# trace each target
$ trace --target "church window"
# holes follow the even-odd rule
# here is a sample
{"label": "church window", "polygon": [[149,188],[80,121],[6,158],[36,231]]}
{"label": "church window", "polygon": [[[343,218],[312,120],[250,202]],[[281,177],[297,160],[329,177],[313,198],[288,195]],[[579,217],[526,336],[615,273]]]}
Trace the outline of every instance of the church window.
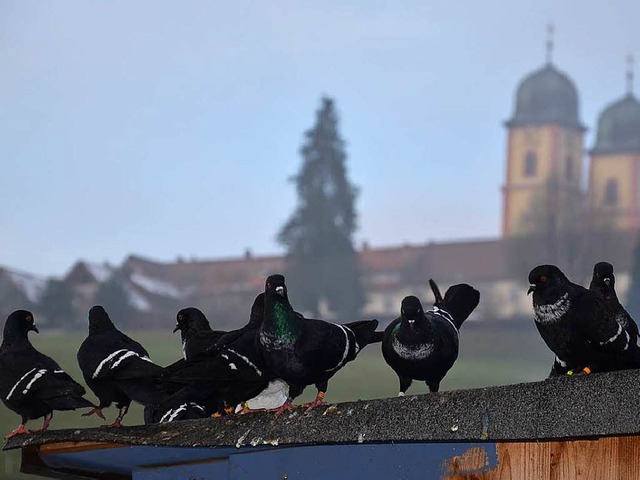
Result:
{"label": "church window", "polygon": [[618,185],[617,180],[613,179],[609,179],[605,185],[604,198],[604,204],[610,206],[614,206],[618,204]]}
{"label": "church window", "polygon": [[568,156],[566,162],[566,180],[570,182],[574,179],[575,173],[574,169],[575,170],[573,158],[570,156]]}
{"label": "church window", "polygon": [[536,175],[537,169],[537,158],[535,152],[528,152],[525,158],[524,173],[525,177],[531,177]]}

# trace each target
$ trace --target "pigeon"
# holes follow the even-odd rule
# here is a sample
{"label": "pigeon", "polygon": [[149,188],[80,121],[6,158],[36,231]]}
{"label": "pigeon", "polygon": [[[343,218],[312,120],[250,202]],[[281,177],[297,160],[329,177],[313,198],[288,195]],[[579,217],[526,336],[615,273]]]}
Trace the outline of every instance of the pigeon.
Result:
{"label": "pigeon", "polygon": [[328,385],[328,380],[347,363],[355,359],[360,350],[370,343],[378,324],[377,320],[360,321],[342,325],[315,319],[305,319],[295,312],[289,301],[284,275],[270,275],[267,280],[265,290],[264,320],[258,331],[257,344],[267,367],[274,375],[288,383],[290,388],[287,401],[275,411],[279,413],[292,408],[292,400],[301,394],[306,386],[315,384],[318,392],[314,401],[306,405],[309,409],[325,404],[324,398]]}
{"label": "pigeon", "polygon": [[209,322],[205,315],[197,308],[190,307],[182,309],[176,315],[177,322],[173,332],[181,331],[181,338],[183,355],[185,359],[202,352],[215,345],[225,332],[212,330]]}
{"label": "pigeon", "polygon": [[628,368],[636,368],[640,367],[636,362],[635,359],[638,354],[638,327],[636,323],[619,301],[615,289],[615,278],[613,266],[609,263],[605,262],[600,262],[594,265],[592,278],[589,289],[597,294],[604,303],[607,308],[629,336],[629,348],[628,353],[623,356],[622,365],[613,365],[608,368],[614,370]]}
{"label": "pigeon", "polygon": [[256,332],[262,323],[264,312],[264,293],[260,293],[255,299],[252,305],[250,313],[249,322],[241,328],[227,332],[220,337],[217,343],[218,349],[232,343],[241,337],[245,333],[249,331]]}
{"label": "pigeon", "polygon": [[193,402],[203,407],[205,415],[229,413],[235,410],[236,406],[254,397],[267,388],[272,377],[264,367],[260,356],[256,354],[255,339],[255,331],[247,331],[234,341],[220,348],[216,346],[185,360],[181,360],[166,367],[167,373],[163,381],[174,395],[158,408],[165,411],[171,408]]}
{"label": "pigeon", "polygon": [[424,381],[431,392],[438,392],[441,381],[457,359],[459,348],[459,330],[462,324],[479,304],[480,293],[469,284],[460,284],[452,286],[448,289],[443,300],[435,281],[429,280],[436,300],[434,307],[425,313],[419,299],[414,296],[407,296],[402,300],[400,317],[391,322],[384,331],[384,339],[382,343],[382,352],[386,362],[398,375],[400,386],[399,396],[404,396],[414,379]]}
{"label": "pigeon", "polygon": [[616,320],[615,317],[596,293],[570,281],[556,265],[538,265],[529,274],[529,293],[533,293],[533,307],[535,324],[542,338],[556,356],[549,376],[556,376],[564,374],[587,373],[612,370],[612,365],[618,365],[625,359],[629,362],[635,362],[629,351],[630,336]]}
{"label": "pigeon", "polygon": [[71,410],[87,407],[95,407],[92,403],[83,397],[85,389],[68,375],[54,360],[35,349],[28,339],[28,331],[38,332],[33,315],[26,310],[17,310],[10,314],[5,323],[3,339],[0,349],[0,393],[3,402],[8,408],[21,415],[22,419],[20,426],[7,435],[5,439],[28,433],[25,427],[28,420],[44,417],[42,427],[37,430],[29,430],[30,433],[47,430],[55,410]]}
{"label": "pigeon", "polygon": [[119,427],[129,407],[132,400],[144,405],[152,405],[160,403],[169,395],[162,387],[160,380],[165,373],[164,369],[152,362],[147,351],[138,343],[117,329],[102,306],[93,306],[89,312],[89,334],[78,350],[77,359],[86,383],[99,399],[99,406],[87,412],[83,416],[97,415],[102,416],[102,410],[115,402],[119,412],[114,422],[107,426]]}
{"label": "pigeon", "polygon": [[599,297],[603,300],[605,304],[613,313],[617,322],[626,330],[630,337],[630,343],[636,346],[638,335],[638,327],[636,323],[619,301],[615,289],[615,278],[613,266],[609,263],[605,262],[600,262],[594,265],[592,278],[589,289],[597,293]]}

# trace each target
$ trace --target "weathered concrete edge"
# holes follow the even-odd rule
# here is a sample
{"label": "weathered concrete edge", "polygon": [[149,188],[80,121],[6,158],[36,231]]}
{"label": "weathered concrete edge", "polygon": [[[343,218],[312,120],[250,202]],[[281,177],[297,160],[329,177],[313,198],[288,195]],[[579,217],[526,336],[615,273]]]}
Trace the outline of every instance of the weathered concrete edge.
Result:
{"label": "weathered concrete edge", "polygon": [[640,432],[640,370],[551,379],[538,382],[393,398],[342,403],[305,413],[301,408],[278,417],[271,413],[264,413],[154,425],[145,425],[112,429],[101,428],[56,430],[11,439],[4,445],[4,450],[56,442],[107,442],[119,444],[182,447],[222,447],[252,445],[303,445],[404,442],[457,442],[542,440],[636,434]]}

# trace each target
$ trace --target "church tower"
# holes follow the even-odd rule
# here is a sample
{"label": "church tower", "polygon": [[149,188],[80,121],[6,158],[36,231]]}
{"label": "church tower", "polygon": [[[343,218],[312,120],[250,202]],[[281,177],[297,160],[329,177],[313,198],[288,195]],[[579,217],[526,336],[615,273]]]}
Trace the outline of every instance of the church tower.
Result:
{"label": "church tower", "polygon": [[590,151],[591,159],[589,181],[589,202],[594,214],[622,230],[634,230],[640,228],[640,103],[633,93],[633,57],[628,57],[627,90],[625,96],[606,107],[599,117],[595,147]]}
{"label": "church tower", "polygon": [[547,44],[547,60],[544,66],[525,77],[516,90],[514,114],[506,123],[508,140],[507,154],[506,180],[503,190],[503,237],[527,235],[543,220],[556,227],[562,220],[558,212],[559,208],[573,198],[580,202],[581,188],[584,127],[579,118],[579,102],[576,88],[572,80],[552,64],[553,28],[549,26]]}

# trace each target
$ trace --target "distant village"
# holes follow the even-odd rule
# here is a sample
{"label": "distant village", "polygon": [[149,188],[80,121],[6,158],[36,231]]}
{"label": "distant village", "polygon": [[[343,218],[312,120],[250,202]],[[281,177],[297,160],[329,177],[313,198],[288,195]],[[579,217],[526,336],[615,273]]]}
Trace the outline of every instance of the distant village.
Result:
{"label": "distant village", "polygon": [[[531,300],[527,296],[527,271],[536,264],[569,261],[556,253],[548,259],[555,244],[565,241],[577,202],[595,219],[605,219],[607,241],[571,258],[581,268],[571,270],[577,277],[574,281],[585,284],[594,262],[608,260],[616,267],[616,288],[623,301],[630,284],[630,272],[640,224],[640,103],[633,93],[633,70],[627,72],[627,91],[603,110],[597,122],[595,141],[585,162],[584,127],[579,114],[579,96],[573,80],[551,63],[547,63],[524,78],[516,89],[514,113],[507,122],[507,148],[503,202],[503,229],[500,238],[382,247],[359,246],[358,254],[366,301],[361,315],[387,321],[398,316],[400,303],[404,296],[414,294],[429,302],[428,278],[434,278],[442,287],[461,282],[469,283],[481,291],[481,302],[470,321],[507,321],[531,314]],[[55,325],[65,329],[86,324],[86,316],[101,286],[116,279],[126,293],[131,309],[130,327],[169,330],[174,325],[176,312],[184,306],[197,306],[206,313],[215,328],[226,328],[246,322],[253,299],[263,289],[266,275],[285,271],[284,257],[278,256],[255,256],[248,251],[235,258],[162,262],[132,254],[118,266],[81,260],[72,265],[59,283],[70,294],[73,313],[66,323]],[[26,308],[44,316],[42,323],[47,324],[47,315],[38,308],[48,280],[9,266],[0,267],[0,314],[5,316],[16,308]],[[583,185],[583,165],[588,165],[588,185]],[[566,249],[573,253],[579,249],[573,239]],[[322,317],[331,318],[332,312],[321,308]],[[534,250],[548,240],[552,247]]]}

